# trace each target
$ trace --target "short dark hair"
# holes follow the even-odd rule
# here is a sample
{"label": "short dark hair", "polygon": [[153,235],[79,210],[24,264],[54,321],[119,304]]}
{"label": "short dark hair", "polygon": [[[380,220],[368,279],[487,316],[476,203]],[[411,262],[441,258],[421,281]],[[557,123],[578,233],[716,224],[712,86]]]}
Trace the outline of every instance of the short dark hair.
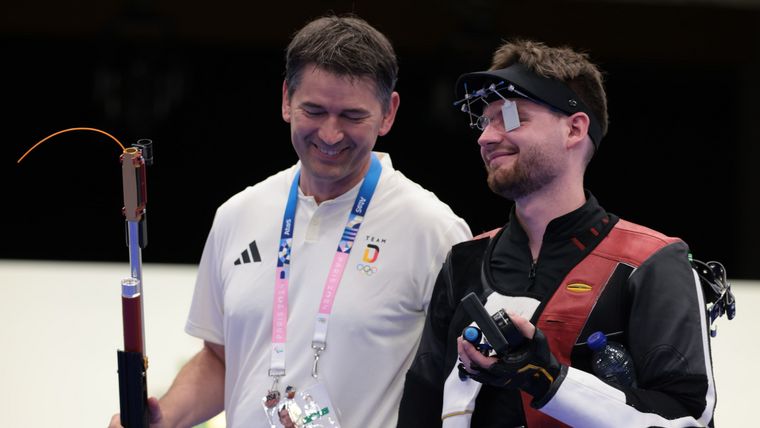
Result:
{"label": "short dark hair", "polygon": [[294,35],[286,51],[285,79],[289,95],[296,91],[299,85],[303,68],[313,65],[337,75],[352,78],[369,77],[375,83],[377,96],[385,111],[389,108],[391,95],[397,82],[398,67],[395,52],[389,40],[381,33],[364,20],[354,15],[337,16],[331,15],[318,18],[308,23]]}
{"label": "short dark hair", "polygon": [[561,81],[570,87],[590,109],[599,122],[603,136],[607,134],[608,125],[607,98],[603,83],[603,75],[599,68],[589,60],[588,54],[574,50],[568,47],[550,47],[543,43],[536,41],[521,39],[504,42],[496,51],[493,56],[491,70],[497,70],[505,68],[516,63],[520,63],[539,75]]}

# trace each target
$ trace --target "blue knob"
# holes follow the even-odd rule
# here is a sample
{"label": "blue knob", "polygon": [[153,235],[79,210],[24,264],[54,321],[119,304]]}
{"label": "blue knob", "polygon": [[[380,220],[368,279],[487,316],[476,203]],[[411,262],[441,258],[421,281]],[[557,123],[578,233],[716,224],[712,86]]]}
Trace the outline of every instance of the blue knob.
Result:
{"label": "blue knob", "polygon": [[468,326],[463,330],[462,334],[463,338],[472,344],[477,347],[481,343],[482,333],[479,328],[472,326]]}

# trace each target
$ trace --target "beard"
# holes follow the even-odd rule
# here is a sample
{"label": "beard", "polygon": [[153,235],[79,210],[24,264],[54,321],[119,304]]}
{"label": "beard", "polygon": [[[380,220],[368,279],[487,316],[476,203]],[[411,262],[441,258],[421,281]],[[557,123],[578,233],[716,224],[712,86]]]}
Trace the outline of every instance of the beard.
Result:
{"label": "beard", "polygon": [[558,176],[557,163],[547,154],[535,148],[522,151],[518,160],[510,167],[504,167],[493,169],[486,167],[488,173],[487,182],[490,189],[495,193],[513,201],[523,198],[543,188],[554,180]]}

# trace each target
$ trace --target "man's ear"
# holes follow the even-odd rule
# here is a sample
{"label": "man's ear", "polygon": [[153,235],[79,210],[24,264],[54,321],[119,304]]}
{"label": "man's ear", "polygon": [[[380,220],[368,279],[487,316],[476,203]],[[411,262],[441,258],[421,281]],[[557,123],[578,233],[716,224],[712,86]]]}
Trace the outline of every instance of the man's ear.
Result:
{"label": "man's ear", "polygon": [[290,123],[291,115],[288,89],[286,81],[283,81],[282,88],[282,116],[285,122]]}
{"label": "man's ear", "polygon": [[383,118],[378,134],[380,137],[388,133],[392,127],[400,102],[400,97],[398,93],[394,91],[391,95],[389,102],[389,106],[387,112],[385,112]]}
{"label": "man's ear", "polygon": [[586,138],[591,138],[588,134],[590,119],[586,113],[581,112],[577,112],[567,118],[569,127],[568,126],[567,145],[568,149],[575,147]]}

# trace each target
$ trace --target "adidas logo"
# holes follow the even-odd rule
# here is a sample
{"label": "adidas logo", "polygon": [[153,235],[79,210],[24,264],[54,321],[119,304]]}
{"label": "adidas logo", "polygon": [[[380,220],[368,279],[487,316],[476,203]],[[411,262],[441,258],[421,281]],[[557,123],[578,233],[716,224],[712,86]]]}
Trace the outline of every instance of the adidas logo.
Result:
{"label": "adidas logo", "polygon": [[261,258],[255,240],[250,243],[248,248],[242,251],[241,256],[234,261],[234,265],[246,264],[253,262],[261,262]]}

